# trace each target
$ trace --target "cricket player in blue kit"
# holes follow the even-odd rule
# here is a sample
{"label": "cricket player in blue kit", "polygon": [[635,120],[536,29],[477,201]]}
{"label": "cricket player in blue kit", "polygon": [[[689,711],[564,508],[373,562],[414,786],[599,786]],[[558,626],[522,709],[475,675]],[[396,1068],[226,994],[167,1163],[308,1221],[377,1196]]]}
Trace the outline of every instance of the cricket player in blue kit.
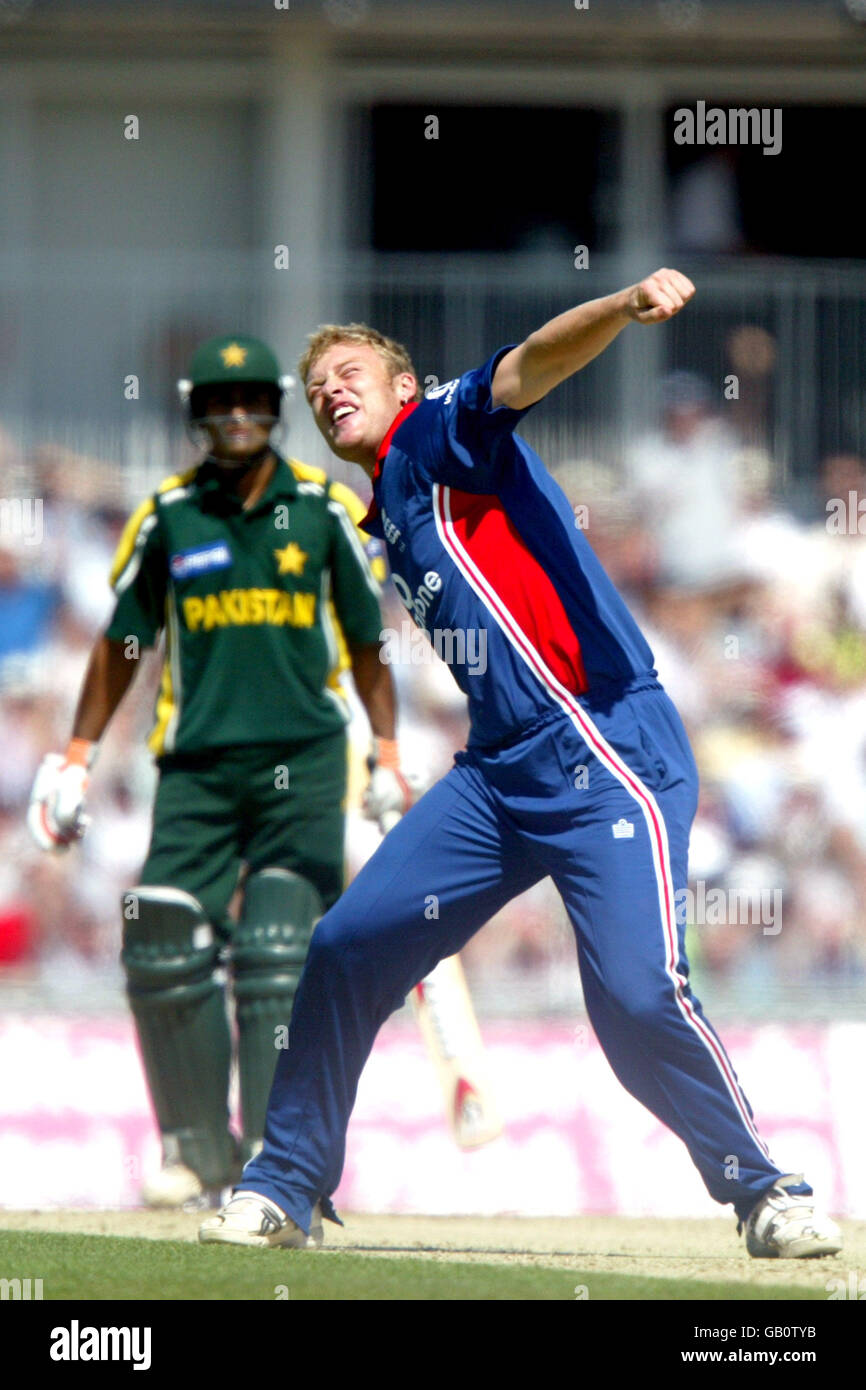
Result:
{"label": "cricket player in blue kit", "polygon": [[[454,642],[452,672],[469,703],[471,735],[452,770],[404,817],[316,929],[270,1096],[264,1148],[246,1167],[240,1186],[221,1212],[203,1223],[200,1239],[263,1246],[321,1244],[321,1215],[337,1220],[330,1198],[341,1178],[347,1129],[359,1077],[381,1025],[439,960],[454,953],[509,900],[549,874],[563,897],[574,929],[586,1008],[604,1052],[623,1085],[683,1140],[712,1198],[733,1205],[752,1255],[798,1257],[837,1253],[842,1244],[836,1224],[815,1210],[809,1185],[771,1162],[726,1051],[691,991],[676,894],[687,887],[687,844],[699,794],[696,768],[680,718],[657,678],[648,645],[575,521],[571,506],[538,457],[513,431],[527,409],[601,352],[628,323],[659,324],[680,311],[696,291],[682,273],[662,269],[638,285],[579,306],[421,399],[412,363],[401,346],[360,325],[332,326],[314,334],[299,369],[318,425],[335,455],[362,465],[373,479],[374,499],[363,529],[384,539],[397,589],[418,624],[429,633],[487,633],[486,669],[455,659],[473,644]],[[399,808],[403,790],[385,776],[372,790],[376,813]]]}

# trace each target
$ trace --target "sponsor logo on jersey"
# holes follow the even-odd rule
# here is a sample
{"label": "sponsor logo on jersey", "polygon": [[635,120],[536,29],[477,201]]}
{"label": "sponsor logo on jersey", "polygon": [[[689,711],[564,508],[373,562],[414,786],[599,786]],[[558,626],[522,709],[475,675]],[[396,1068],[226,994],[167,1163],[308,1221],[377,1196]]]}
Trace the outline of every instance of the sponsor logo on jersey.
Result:
{"label": "sponsor logo on jersey", "polygon": [[232,553],[228,544],[221,540],[180,552],[175,553],[170,557],[169,566],[172,577],[177,580],[228,567],[232,565]]}
{"label": "sponsor logo on jersey", "polygon": [[382,508],[381,515],[382,526],[387,542],[395,547],[399,541],[401,536],[401,532],[388,516],[386,511]]}
{"label": "sponsor logo on jersey", "polygon": [[441,590],[442,584],[441,576],[435,571],[430,570],[425,574],[424,581],[418,588],[414,597],[409,586],[404,578],[395,572],[392,572],[392,580],[402,603],[413,616],[420,627],[426,630],[426,617],[435,595]]}
{"label": "sponsor logo on jersey", "polygon": [[315,624],[317,593],[292,593],[276,589],[252,588],[225,590],[203,597],[193,596],[183,599],[182,610],[185,624],[190,633],[207,632],[217,627],[261,625],[309,628]]}
{"label": "sponsor logo on jersey", "polygon": [[443,384],[437,387],[429,389],[425,393],[425,399],[437,399],[444,396],[444,404],[450,404],[455,389],[459,382],[459,377]]}

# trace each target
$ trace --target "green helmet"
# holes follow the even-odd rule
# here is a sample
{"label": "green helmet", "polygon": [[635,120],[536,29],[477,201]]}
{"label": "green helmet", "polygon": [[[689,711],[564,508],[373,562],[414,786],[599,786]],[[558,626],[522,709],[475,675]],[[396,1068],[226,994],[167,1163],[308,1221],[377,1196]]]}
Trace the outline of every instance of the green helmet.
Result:
{"label": "green helmet", "polygon": [[198,347],[191,360],[188,377],[177,383],[182,402],[188,409],[190,420],[194,421],[203,417],[203,397],[206,389],[230,384],[255,384],[267,387],[272,393],[273,415],[279,418],[282,395],[293,382],[293,378],[283,375],[275,353],[261,340],[245,335],[221,335],[208,340]]}

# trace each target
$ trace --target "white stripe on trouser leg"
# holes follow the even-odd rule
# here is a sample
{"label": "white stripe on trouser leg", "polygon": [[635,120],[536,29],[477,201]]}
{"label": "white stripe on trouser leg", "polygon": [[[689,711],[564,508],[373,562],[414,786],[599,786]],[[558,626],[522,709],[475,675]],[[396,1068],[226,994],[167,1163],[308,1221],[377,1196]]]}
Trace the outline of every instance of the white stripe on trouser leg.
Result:
{"label": "white stripe on trouser leg", "polygon": [[706,1047],[750,1136],[767,1157],[769,1152],[757,1131],[730,1063],[719,1041],[682,993],[687,981],[676,970],[679,952],[674,909],[674,892],[666,826],[653,794],[628,767],[618,753],[609,745],[575,697],[555,676],[466,550],[456,533],[450,509],[450,487],[434,484],[432,492],[433,511],[439,537],[458,569],[536,677],[571,720],[599,760],[639,804],[649,834],[658,895],[660,918],[665,939],[665,971],[674,988],[676,1002],[681,1014]]}
{"label": "white stripe on trouser leg", "polygon": [[768,1151],[750,1116],[746,1102],[729,1061],[720,1042],[683,993],[687,980],[677,972],[678,938],[674,922],[674,893],[667,835],[664,819],[653,794],[632,772],[595,727],[583,708],[576,704],[572,718],[585,740],[608,769],[640,804],[649,833],[658,890],[660,914],[666,945],[666,973],[674,986],[676,1003],[681,1013],[705,1044],[725,1082],[726,1087],[750,1135],[764,1154],[768,1156]]}

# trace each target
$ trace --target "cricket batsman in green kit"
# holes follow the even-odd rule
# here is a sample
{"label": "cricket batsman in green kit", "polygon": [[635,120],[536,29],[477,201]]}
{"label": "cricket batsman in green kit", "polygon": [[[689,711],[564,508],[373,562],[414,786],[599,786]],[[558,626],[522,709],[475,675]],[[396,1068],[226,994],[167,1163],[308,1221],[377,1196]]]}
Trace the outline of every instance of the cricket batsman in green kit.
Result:
{"label": "cricket batsman in green kit", "polygon": [[[273,351],[254,338],[214,338],[198,348],[181,389],[190,423],[207,442],[207,455],[196,467],[163,483],[128,520],[112,567],[115,613],[92,650],[66,754],[48,754],[37,773],[28,815],[31,832],[44,849],[66,849],[86,829],[85,796],[97,745],[137,670],[132,653],[165,635],[164,665],[149,746],[160,769],[151,842],[139,884],[124,896],[122,961],[148,1084],[162,1137],[163,1169],[144,1185],[144,1200],[157,1207],[207,1200],[239,1177],[240,1166],[260,1148],[279,1039],[286,1037],[293,999],[315,923],[343,891],[348,708],[338,674],[349,665],[376,742],[376,758],[364,809],[375,820],[405,811],[412,797],[399,769],[391,672],[380,659],[379,583],[385,564],[357,525],[365,510],[356,495],[318,469],[282,457],[271,444],[286,384]],[[228,1093],[233,1048],[223,984],[228,962],[235,998],[242,1144],[229,1127]],[[244,888],[239,920],[230,920],[227,910],[240,881]]]}

